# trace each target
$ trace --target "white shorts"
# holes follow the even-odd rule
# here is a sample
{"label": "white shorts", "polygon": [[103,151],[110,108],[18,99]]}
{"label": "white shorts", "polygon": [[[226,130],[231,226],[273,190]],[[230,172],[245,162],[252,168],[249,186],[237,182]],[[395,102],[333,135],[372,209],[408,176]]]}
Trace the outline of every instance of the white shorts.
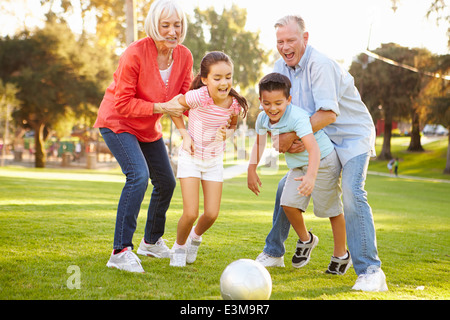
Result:
{"label": "white shorts", "polygon": [[180,148],[178,155],[177,174],[177,178],[185,178],[192,177],[199,178],[203,180],[223,182],[223,174],[224,170],[223,165],[223,156],[221,155],[215,158],[206,160],[196,159]]}
{"label": "white shorts", "polygon": [[305,175],[307,171],[307,165],[300,168],[296,168],[289,170],[286,180],[281,199],[281,205],[300,209],[305,212],[309,204],[311,196],[313,200],[314,214],[318,217],[326,218],[338,216],[343,212],[343,206],[341,198],[342,192],[340,182],[341,165],[339,160],[335,151],[321,160],[313,191],[310,196],[304,196],[299,194],[297,189],[302,182],[293,179]]}

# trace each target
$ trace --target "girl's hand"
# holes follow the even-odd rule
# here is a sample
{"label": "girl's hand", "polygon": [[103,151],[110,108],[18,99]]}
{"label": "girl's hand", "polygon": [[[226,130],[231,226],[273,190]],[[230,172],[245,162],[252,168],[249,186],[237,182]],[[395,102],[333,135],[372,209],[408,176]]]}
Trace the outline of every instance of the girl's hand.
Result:
{"label": "girl's hand", "polygon": [[219,127],[216,133],[215,141],[221,142],[226,140],[227,136],[227,125],[223,125]]}
{"label": "girl's hand", "polygon": [[189,134],[183,136],[183,141],[182,146],[183,150],[187,151],[190,155],[193,155],[194,153],[194,142],[190,136]]}
{"label": "girl's hand", "polygon": [[315,178],[312,178],[307,175],[297,178],[294,179],[297,181],[302,181],[300,185],[297,189],[298,190],[300,195],[307,196],[311,195],[312,192],[314,188],[315,182]]}

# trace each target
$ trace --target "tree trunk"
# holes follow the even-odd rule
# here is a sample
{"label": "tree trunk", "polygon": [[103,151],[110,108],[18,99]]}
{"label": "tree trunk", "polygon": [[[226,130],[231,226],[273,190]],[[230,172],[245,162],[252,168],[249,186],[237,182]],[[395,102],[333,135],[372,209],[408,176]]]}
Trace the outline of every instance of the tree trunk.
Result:
{"label": "tree trunk", "polygon": [[41,123],[42,124],[37,124],[35,128],[35,167],[38,168],[45,168],[46,162],[46,154],[45,149],[44,132],[45,124]]}
{"label": "tree trunk", "polygon": [[391,150],[391,145],[392,125],[392,118],[391,116],[387,116],[385,117],[384,130],[384,135],[382,149],[377,159],[382,160],[388,160],[392,159]]}
{"label": "tree trunk", "polygon": [[408,151],[419,152],[423,152],[424,150],[421,144],[419,116],[415,109],[412,112],[412,127],[410,144],[407,150]]}
{"label": "tree trunk", "polygon": [[[449,133],[448,139],[447,156],[446,166],[443,172],[445,174],[450,174],[450,135]],[[450,126],[447,128],[450,129]]]}

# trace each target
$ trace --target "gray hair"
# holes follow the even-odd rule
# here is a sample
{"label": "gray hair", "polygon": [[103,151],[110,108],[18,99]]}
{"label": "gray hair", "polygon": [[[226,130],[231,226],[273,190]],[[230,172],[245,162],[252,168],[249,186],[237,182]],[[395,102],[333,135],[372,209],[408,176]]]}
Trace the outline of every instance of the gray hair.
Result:
{"label": "gray hair", "polygon": [[274,26],[276,28],[280,27],[284,27],[288,25],[288,24],[292,22],[296,22],[299,27],[299,29],[301,33],[305,32],[306,28],[305,27],[305,23],[302,17],[298,15],[287,15],[277,21]]}
{"label": "gray hair", "polygon": [[176,14],[181,21],[182,27],[182,31],[180,36],[179,43],[183,42],[186,36],[187,30],[187,20],[184,11],[180,5],[176,1],[172,0],[156,0],[151,6],[146,18],[144,27],[145,31],[148,36],[156,41],[161,41],[165,39],[160,35],[159,30],[159,25],[163,11],[169,16]]}

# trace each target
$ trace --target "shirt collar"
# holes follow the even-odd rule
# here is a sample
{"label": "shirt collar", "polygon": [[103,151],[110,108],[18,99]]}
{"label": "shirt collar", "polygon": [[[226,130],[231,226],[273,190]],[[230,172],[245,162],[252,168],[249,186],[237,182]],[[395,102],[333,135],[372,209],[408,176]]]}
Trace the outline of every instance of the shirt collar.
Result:
{"label": "shirt collar", "polygon": [[266,118],[264,122],[264,126],[267,128],[276,129],[280,130],[286,127],[287,126],[287,122],[286,119],[288,119],[290,115],[289,115],[291,108],[292,104],[288,104],[290,105],[286,106],[286,109],[283,115],[279,121],[280,122],[278,122],[274,124],[270,124],[270,120],[268,116]]}

